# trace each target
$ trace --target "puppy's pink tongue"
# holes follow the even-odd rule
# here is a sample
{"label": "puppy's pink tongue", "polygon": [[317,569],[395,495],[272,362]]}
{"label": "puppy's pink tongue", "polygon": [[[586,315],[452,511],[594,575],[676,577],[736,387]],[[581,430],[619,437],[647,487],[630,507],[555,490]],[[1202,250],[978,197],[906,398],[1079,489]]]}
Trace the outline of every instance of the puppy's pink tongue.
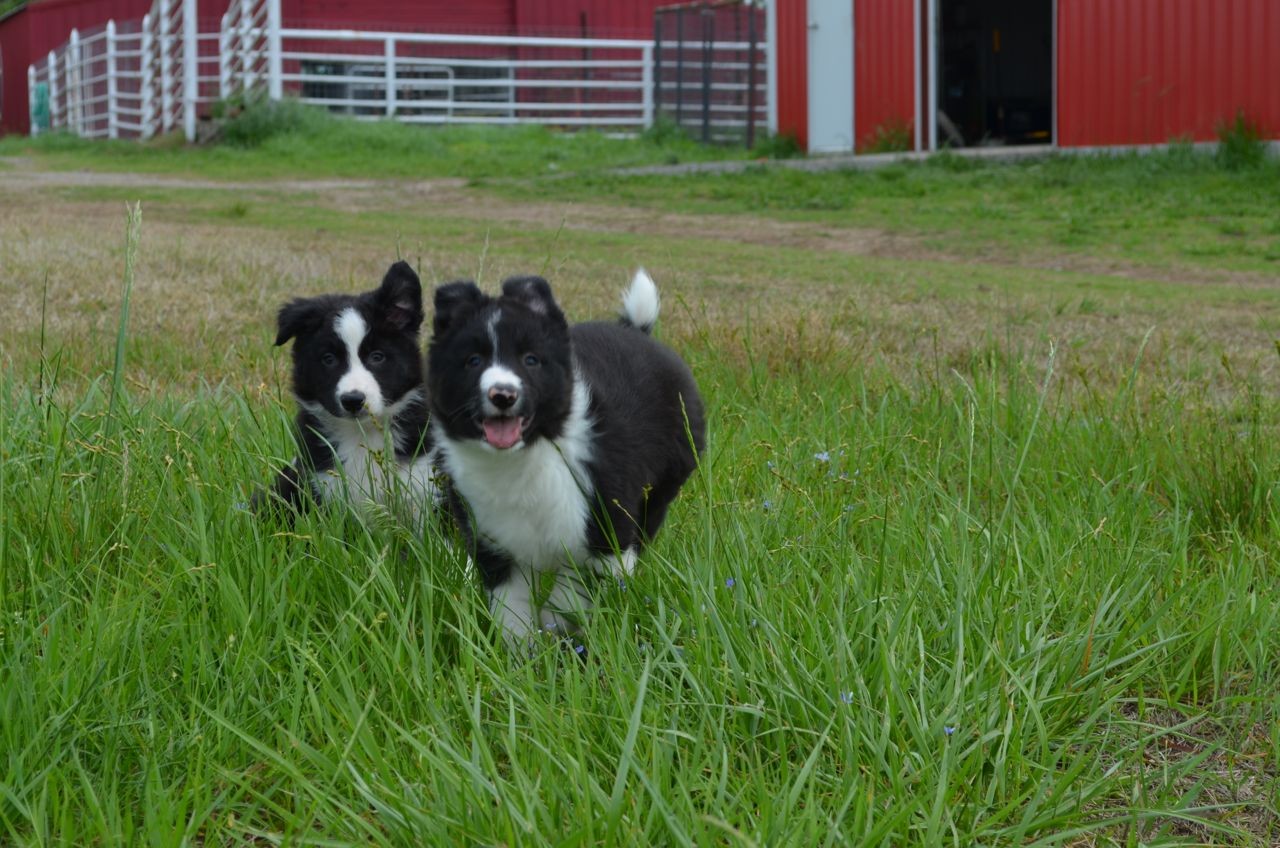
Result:
{"label": "puppy's pink tongue", "polygon": [[507,449],[518,443],[521,439],[521,432],[523,419],[519,417],[508,417],[504,418],[489,418],[482,421],[486,440],[491,446],[501,449]]}

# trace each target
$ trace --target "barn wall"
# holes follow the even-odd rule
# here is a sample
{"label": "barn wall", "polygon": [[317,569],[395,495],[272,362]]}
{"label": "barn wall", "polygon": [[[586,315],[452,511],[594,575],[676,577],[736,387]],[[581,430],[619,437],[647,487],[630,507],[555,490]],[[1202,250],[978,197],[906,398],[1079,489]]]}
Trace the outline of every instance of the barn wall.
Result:
{"label": "barn wall", "polygon": [[26,133],[29,128],[29,105],[27,89],[27,68],[30,63],[27,32],[28,22],[25,10],[19,10],[0,21],[0,133]]}
{"label": "barn wall", "polygon": [[915,99],[914,52],[915,23],[912,3],[905,0],[855,0],[854,8],[855,72],[855,131],[858,151],[865,150],[873,141],[879,129],[894,126],[914,127]]}
{"label": "barn wall", "polygon": [[1058,0],[1058,117],[1058,136],[1061,146],[1156,144],[1186,137],[1199,141],[1215,140],[1217,126],[1242,110],[1273,137],[1280,137],[1280,6],[1271,0],[1065,0]]}
{"label": "barn wall", "polygon": [[778,134],[794,136],[801,148],[808,150],[808,98],[807,3],[803,0],[774,0],[776,4],[777,98]]}
{"label": "barn wall", "polygon": [[671,0],[515,0],[514,19],[519,35],[559,37],[636,38],[652,38],[654,25],[654,9],[669,4]]}

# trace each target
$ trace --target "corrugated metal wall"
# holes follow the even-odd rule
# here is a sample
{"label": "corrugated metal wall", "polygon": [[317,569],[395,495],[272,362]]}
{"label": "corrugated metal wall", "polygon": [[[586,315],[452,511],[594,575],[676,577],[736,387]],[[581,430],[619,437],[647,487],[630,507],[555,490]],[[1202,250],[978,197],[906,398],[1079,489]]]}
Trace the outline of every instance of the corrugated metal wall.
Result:
{"label": "corrugated metal wall", "polygon": [[561,36],[576,37],[584,35],[603,38],[652,38],[654,23],[654,10],[660,6],[669,5],[672,0],[515,0],[515,21],[518,34],[532,36]]}
{"label": "corrugated metal wall", "polygon": [[28,20],[25,9],[16,11],[0,21],[0,133],[26,133],[29,127],[27,84],[27,68],[30,63],[28,48],[29,39],[27,35]]}
{"label": "corrugated metal wall", "polygon": [[914,53],[913,45],[915,22],[913,14],[913,0],[854,0],[855,69],[854,73],[855,95],[855,131],[858,151],[865,150],[875,138],[878,130],[898,126],[914,127],[915,100]]}
{"label": "corrugated metal wall", "polygon": [[777,90],[778,133],[793,136],[802,148],[807,150],[808,143],[807,6],[806,0],[774,0],[776,4]]}
{"label": "corrugated metal wall", "polygon": [[1280,134],[1280,2],[1269,0],[1058,0],[1058,139],[1062,146],[1116,145],[1162,143],[1187,136],[1198,141],[1214,140],[1219,123],[1233,119],[1240,109],[1274,137]]}

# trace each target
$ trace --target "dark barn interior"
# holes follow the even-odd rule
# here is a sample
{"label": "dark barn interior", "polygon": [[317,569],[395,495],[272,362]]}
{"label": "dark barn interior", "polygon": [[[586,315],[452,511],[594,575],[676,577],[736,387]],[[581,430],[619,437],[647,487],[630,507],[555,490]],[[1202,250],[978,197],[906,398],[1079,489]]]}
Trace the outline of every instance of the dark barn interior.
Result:
{"label": "dark barn interior", "polygon": [[1052,0],[939,0],[939,17],[938,144],[953,147],[1010,144],[1047,144],[1052,141],[1053,99],[1053,51]]}

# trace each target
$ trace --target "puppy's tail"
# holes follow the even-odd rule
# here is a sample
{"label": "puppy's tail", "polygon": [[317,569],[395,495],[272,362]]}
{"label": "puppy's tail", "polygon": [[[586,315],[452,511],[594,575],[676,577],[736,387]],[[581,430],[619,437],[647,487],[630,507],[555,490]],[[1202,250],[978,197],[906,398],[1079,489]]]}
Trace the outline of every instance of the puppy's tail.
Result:
{"label": "puppy's tail", "polygon": [[644,269],[640,267],[635,274],[627,291],[623,293],[620,321],[624,326],[634,327],[645,333],[650,333],[656,323],[659,313],[660,301],[657,288],[652,279]]}

